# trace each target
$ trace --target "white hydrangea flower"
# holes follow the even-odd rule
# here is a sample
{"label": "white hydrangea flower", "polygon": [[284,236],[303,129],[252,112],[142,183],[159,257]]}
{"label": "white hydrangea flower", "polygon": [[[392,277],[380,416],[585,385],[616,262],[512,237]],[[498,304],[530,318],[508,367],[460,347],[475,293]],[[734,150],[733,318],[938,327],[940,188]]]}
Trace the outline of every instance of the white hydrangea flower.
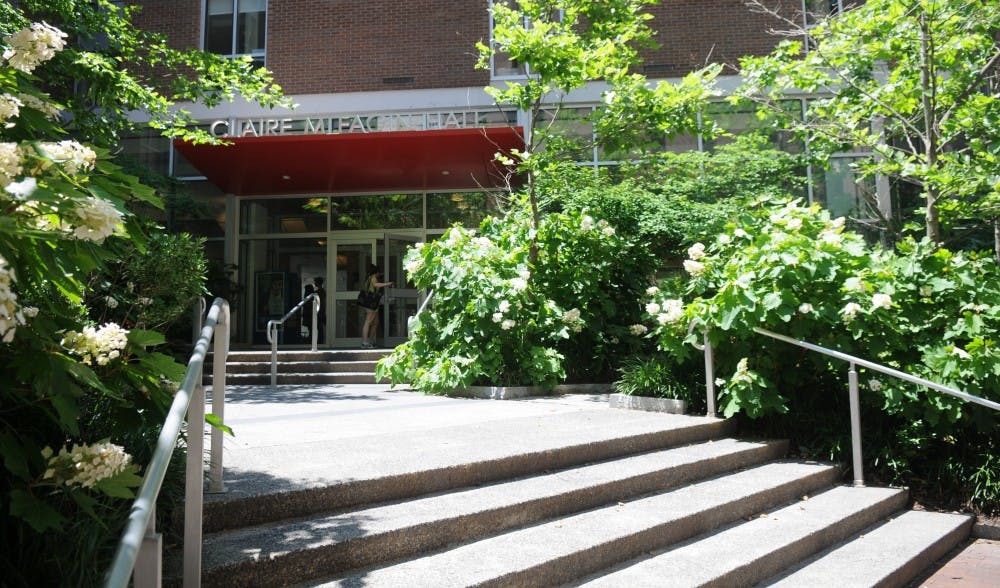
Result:
{"label": "white hydrangea flower", "polygon": [[808,314],[814,312],[814,307],[809,303],[802,303],[798,308],[798,312],[802,314]]}
{"label": "white hydrangea flower", "polygon": [[869,386],[870,390],[874,392],[878,392],[882,390],[883,386],[879,380],[875,379],[871,379],[869,382]]}
{"label": "white hydrangea flower", "polygon": [[531,274],[530,270],[526,269],[521,269],[518,273],[521,279],[522,279],[526,281],[529,279]]}
{"label": "white hydrangea flower", "polygon": [[849,302],[841,311],[841,313],[844,317],[845,321],[849,322],[856,317],[858,312],[862,310],[859,304],[853,302]]}
{"label": "white hydrangea flower", "polygon": [[787,221],[786,226],[787,230],[797,230],[801,229],[802,225],[802,220],[799,218],[792,218]]}
{"label": "white hydrangea flower", "polygon": [[15,280],[15,273],[13,269],[9,269],[5,259],[0,256],[0,341],[7,343],[12,342],[18,326],[25,325],[24,315],[17,305],[17,296],[12,289],[12,285]]}
{"label": "white hydrangea flower", "polygon": [[723,233],[719,235],[717,239],[718,243],[723,244],[721,245],[726,245],[730,244],[732,240],[730,236],[726,233]]}
{"label": "white hydrangea flower", "polygon": [[701,274],[705,271],[705,265],[700,262],[688,259],[683,262],[683,266],[686,271],[693,276],[697,276]]}
{"label": "white hydrangea flower", "polygon": [[28,318],[35,318],[38,314],[40,310],[36,307],[30,306],[22,308],[23,315]]}
{"label": "white hydrangea flower", "polygon": [[4,189],[7,193],[16,198],[21,199],[27,199],[34,193],[38,186],[37,180],[34,178],[29,176],[18,182],[10,182]]}
{"label": "white hydrangea flower", "polygon": [[736,382],[740,381],[748,383],[752,383],[752,378],[749,371],[748,362],[748,358],[744,357],[739,360],[734,374],[731,379],[731,381]]}
{"label": "white hydrangea flower", "polygon": [[450,246],[454,246],[459,243],[464,235],[463,230],[459,227],[452,227],[449,232],[448,238],[445,243]]}
{"label": "white hydrangea flower", "polygon": [[609,223],[604,219],[602,219],[597,222],[597,226],[602,229],[603,229],[609,226]]}
{"label": "white hydrangea flower", "polygon": [[[66,174],[74,176],[91,171],[94,167],[96,160],[96,153],[90,148],[72,140],[66,140],[55,143],[51,142],[40,143],[39,148],[50,158],[61,165]],[[47,166],[43,162],[42,169]]]}
{"label": "white hydrangea flower", "polygon": [[919,287],[919,292],[920,296],[924,297],[928,297],[932,296],[933,292],[933,287],[929,285],[924,285]]}
{"label": "white hydrangea flower", "polygon": [[646,295],[651,296],[656,294],[660,292],[659,288],[655,286],[651,286],[646,289]]}
{"label": "white hydrangea flower", "polygon": [[837,247],[841,245],[843,238],[841,234],[831,231],[825,230],[820,233],[821,240],[825,243]]}
{"label": "white hydrangea flower", "polygon": [[118,358],[126,346],[128,330],[121,328],[117,323],[109,322],[98,330],[88,326],[80,333],[71,332],[64,337],[61,343],[71,352],[80,356],[84,364],[91,365],[106,365],[110,360]]}
{"label": "white hydrangea flower", "polygon": [[65,46],[66,33],[43,22],[32,24],[29,28],[21,30],[4,38],[8,46],[3,55],[11,67],[25,73],[30,73],[40,64],[50,59]]}
{"label": "white hydrangea flower", "polygon": [[844,289],[849,292],[859,292],[864,290],[864,286],[862,280],[857,277],[847,278],[844,285]]}
{"label": "white hydrangea flower", "polygon": [[889,309],[892,305],[892,300],[890,295],[882,293],[875,293],[872,298],[872,303],[873,309],[884,308]]}
{"label": "white hydrangea flower", "polygon": [[651,302],[645,305],[645,309],[648,314],[653,315],[660,313],[661,308],[659,304],[655,302]]}
{"label": "white hydrangea flower", "polygon": [[594,219],[589,216],[584,216],[581,221],[581,229],[585,231],[593,230],[595,225],[594,224]]}
{"label": "white hydrangea flower", "polygon": [[412,275],[421,270],[424,266],[424,260],[420,257],[414,257],[407,262],[404,266],[405,271]]}
{"label": "white hydrangea flower", "polygon": [[829,225],[831,229],[836,230],[843,228],[845,224],[845,217],[841,216],[831,221]]}
{"label": "white hydrangea flower", "polygon": [[581,314],[580,309],[574,308],[565,312],[562,317],[562,322],[568,324],[573,324],[578,322],[581,318]]}
{"label": "white hydrangea flower", "polygon": [[737,228],[734,232],[734,236],[741,238],[745,238],[749,237],[749,235],[745,230],[741,228]]}
{"label": "white hydrangea flower", "polygon": [[509,280],[509,284],[511,288],[518,292],[526,290],[527,286],[527,282],[524,278],[518,277]]}
{"label": "white hydrangea flower", "polygon": [[515,321],[511,319],[505,319],[501,324],[501,329],[504,330],[508,330],[512,328],[516,325]]}
{"label": "white hydrangea flower", "polygon": [[[44,100],[34,95],[21,93],[17,95],[23,106],[33,109],[40,112],[48,118],[52,120],[58,119],[61,113],[60,109],[51,103]],[[44,95],[46,99],[49,95]]]}
{"label": "white hydrangea flower", "polygon": [[676,323],[683,319],[684,315],[684,304],[682,300],[678,299],[667,299],[662,306],[663,313],[667,315],[668,322],[672,323]]}
{"label": "white hydrangea flower", "polygon": [[14,179],[22,173],[23,169],[22,165],[23,161],[22,153],[19,147],[16,143],[6,142],[0,143],[0,187],[4,187],[11,183]]}
{"label": "white hydrangea flower", "polygon": [[122,214],[108,201],[93,197],[89,197],[85,202],[80,204],[74,211],[78,222],[73,234],[75,238],[99,243],[112,234],[121,222]]}
{"label": "white hydrangea flower", "polygon": [[[2,94],[0,97],[0,123],[3,123],[8,120],[18,117],[20,110],[24,103],[18,98],[9,94]],[[14,127],[14,123],[8,123],[4,126],[9,127]]]}
{"label": "white hydrangea flower", "polygon": [[492,319],[494,323],[500,323],[503,319],[504,315],[500,312],[497,312],[492,314]]}
{"label": "white hydrangea flower", "polygon": [[614,235],[616,230],[612,227],[608,226],[601,229],[602,234],[605,236],[609,237]]}
{"label": "white hydrangea flower", "polygon": [[139,304],[143,306],[148,306],[152,305],[153,301],[151,298],[147,297],[139,297],[138,300]]}
{"label": "white hydrangea flower", "polygon": [[108,308],[113,309],[118,307],[119,303],[114,297],[109,295],[105,297],[105,303]]}
{"label": "white hydrangea flower", "polygon": [[700,260],[706,256],[705,249],[705,245],[699,242],[693,245],[689,248],[687,252],[690,259],[696,261]]}
{"label": "white hydrangea flower", "polygon": [[509,311],[511,307],[510,301],[506,300],[502,300],[499,304],[499,309],[501,313],[505,313]]}
{"label": "white hydrangea flower", "polygon": [[659,313],[656,317],[657,322],[661,325],[667,325],[670,321],[670,316],[666,313]]}
{"label": "white hydrangea flower", "polygon": [[86,488],[91,488],[103,479],[112,477],[124,471],[131,463],[131,456],[125,452],[123,447],[109,443],[96,443],[92,445],[81,445],[75,444],[68,450],[65,446],[54,456],[51,447],[46,447],[41,453],[47,461],[47,468],[43,476],[46,479],[52,479],[58,484],[69,486],[77,485]]}
{"label": "white hydrangea flower", "polygon": [[638,336],[640,336],[648,332],[647,326],[640,324],[634,324],[629,327],[631,334]]}
{"label": "white hydrangea flower", "polygon": [[480,236],[481,237],[474,237],[471,241],[475,244],[479,246],[488,248],[493,246],[492,242],[489,238]]}

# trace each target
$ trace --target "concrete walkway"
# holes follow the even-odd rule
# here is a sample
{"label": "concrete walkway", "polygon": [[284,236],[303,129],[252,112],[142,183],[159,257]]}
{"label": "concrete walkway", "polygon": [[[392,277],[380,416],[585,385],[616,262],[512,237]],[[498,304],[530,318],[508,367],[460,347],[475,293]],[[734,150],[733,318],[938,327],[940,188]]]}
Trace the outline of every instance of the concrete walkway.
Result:
{"label": "concrete walkway", "polygon": [[[380,385],[360,385],[279,386],[276,390],[266,386],[228,386],[224,420],[236,433],[224,440],[225,495],[205,495],[208,501],[319,486],[333,481],[361,478],[374,473],[405,471],[429,465],[427,460],[446,459],[473,451],[490,452],[491,431],[516,431],[523,426],[526,439],[541,432],[529,428],[550,427],[554,436],[577,430],[586,438],[588,418],[630,412],[609,409],[606,395],[570,395],[502,401],[439,397]],[[933,587],[1000,586],[1000,542],[978,539],[915,585]],[[634,419],[622,420],[622,426],[636,426]],[[337,452],[336,459],[328,460],[329,452]]]}

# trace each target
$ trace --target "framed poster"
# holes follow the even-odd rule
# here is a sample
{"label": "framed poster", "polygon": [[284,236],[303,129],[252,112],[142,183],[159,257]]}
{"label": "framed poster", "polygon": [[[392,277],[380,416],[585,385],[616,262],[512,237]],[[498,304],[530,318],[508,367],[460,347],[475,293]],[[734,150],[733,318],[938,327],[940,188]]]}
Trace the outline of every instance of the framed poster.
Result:
{"label": "framed poster", "polygon": [[256,331],[265,332],[268,321],[280,319],[288,309],[285,297],[286,289],[286,274],[282,272],[257,272],[255,278],[256,322],[255,320]]}

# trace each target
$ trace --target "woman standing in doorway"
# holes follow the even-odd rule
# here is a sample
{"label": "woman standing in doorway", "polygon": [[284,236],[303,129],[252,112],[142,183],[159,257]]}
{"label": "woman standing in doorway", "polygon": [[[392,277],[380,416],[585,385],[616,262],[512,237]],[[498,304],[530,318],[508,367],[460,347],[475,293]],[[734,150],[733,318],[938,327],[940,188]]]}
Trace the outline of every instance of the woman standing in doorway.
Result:
{"label": "woman standing in doorway", "polygon": [[370,306],[361,306],[366,310],[366,315],[362,330],[362,348],[373,348],[379,321],[378,317],[383,293],[378,290],[387,286],[392,286],[393,282],[381,282],[382,274],[380,270],[373,264],[369,266],[364,291],[371,293],[368,297],[371,301]]}

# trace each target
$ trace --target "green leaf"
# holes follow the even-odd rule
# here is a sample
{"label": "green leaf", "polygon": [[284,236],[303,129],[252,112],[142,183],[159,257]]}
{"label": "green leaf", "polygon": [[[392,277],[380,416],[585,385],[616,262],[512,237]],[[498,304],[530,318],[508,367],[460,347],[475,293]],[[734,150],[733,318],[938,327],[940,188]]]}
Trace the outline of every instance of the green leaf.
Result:
{"label": "green leaf", "polygon": [[233,430],[228,426],[224,424],[222,418],[212,413],[207,413],[205,416],[205,421],[214,428],[218,429],[231,436],[235,436]]}
{"label": "green leaf", "polygon": [[38,533],[43,533],[49,530],[61,530],[65,518],[47,503],[22,490],[17,489],[10,491],[10,515],[23,519]]}
{"label": "green leaf", "polygon": [[5,467],[12,473],[23,480],[29,480],[31,476],[29,469],[26,453],[28,449],[15,437],[13,433],[8,431],[0,434],[0,454],[3,458]]}
{"label": "green leaf", "polygon": [[165,343],[165,337],[160,333],[152,331],[137,329],[133,329],[128,332],[127,338],[129,342],[134,345],[139,347],[143,347],[159,345]]}
{"label": "green leaf", "polygon": [[138,467],[133,466],[113,476],[98,481],[94,486],[96,489],[109,496],[128,499],[134,497],[134,493],[131,489],[139,486],[142,482],[142,478],[136,474]]}

